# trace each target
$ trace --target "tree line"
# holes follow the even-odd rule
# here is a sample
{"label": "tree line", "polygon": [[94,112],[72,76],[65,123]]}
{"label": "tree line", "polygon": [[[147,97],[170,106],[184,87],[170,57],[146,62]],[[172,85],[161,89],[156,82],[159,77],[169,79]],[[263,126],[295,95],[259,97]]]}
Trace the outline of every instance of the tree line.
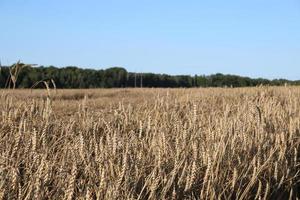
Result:
{"label": "tree line", "polygon": [[[110,88],[133,87],[167,87],[169,88],[184,87],[188,88],[193,87],[246,87],[262,85],[267,85],[278,86],[287,84],[294,85],[299,85],[300,81],[291,81],[284,79],[277,79],[271,80],[260,78],[256,79],[234,75],[226,75],[219,73],[211,75],[197,75],[193,76],[187,75],[173,75],[149,73],[139,73],[129,72],[125,69],[120,67],[116,67],[105,69],[96,70],[94,69],[84,69],[72,66],[62,68],[58,68],[53,66],[45,67],[44,66],[34,67],[27,65],[22,65],[23,67],[18,72],[17,80],[15,80],[16,88],[30,88],[38,82],[41,81],[45,81],[54,80],[55,84],[57,88]],[[8,88],[10,83],[12,66],[5,66],[0,68],[0,88]],[[42,85],[38,85],[35,87],[43,87]]]}

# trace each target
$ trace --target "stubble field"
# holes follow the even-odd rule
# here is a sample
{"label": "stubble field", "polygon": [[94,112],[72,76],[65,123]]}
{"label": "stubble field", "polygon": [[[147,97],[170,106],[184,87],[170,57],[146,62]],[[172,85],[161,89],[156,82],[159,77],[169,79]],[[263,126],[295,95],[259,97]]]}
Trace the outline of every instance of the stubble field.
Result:
{"label": "stubble field", "polygon": [[0,90],[0,199],[174,199],[296,199],[300,191],[300,87],[258,87],[234,89],[230,88],[176,89],[104,89],[82,90],[51,90],[49,95],[45,90]]}

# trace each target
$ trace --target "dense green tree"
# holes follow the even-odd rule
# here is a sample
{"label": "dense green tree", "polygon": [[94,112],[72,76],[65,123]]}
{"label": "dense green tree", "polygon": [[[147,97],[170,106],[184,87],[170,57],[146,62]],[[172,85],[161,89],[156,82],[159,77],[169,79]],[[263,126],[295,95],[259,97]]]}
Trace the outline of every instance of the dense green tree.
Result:
{"label": "dense green tree", "polygon": [[[125,68],[117,67],[109,68],[104,70],[82,69],[74,66],[70,66],[62,68],[58,68],[53,66],[45,67],[44,66],[36,67],[24,66],[20,72],[16,84],[16,88],[30,88],[36,83],[40,81],[48,81],[53,80],[58,88],[103,88],[126,87],[171,87],[169,88],[178,87],[246,87],[262,85],[276,85],[276,86],[288,84],[293,85],[300,85],[300,81],[292,81],[281,79],[270,80],[261,78],[255,79],[233,75],[226,75],[219,73],[207,76],[205,75],[194,75],[196,76],[179,75],[173,76],[165,74],[143,73],[137,73],[127,72]],[[10,78],[9,67],[1,67],[0,76],[0,88],[7,88],[7,82]],[[41,84],[35,87],[45,87]]]}

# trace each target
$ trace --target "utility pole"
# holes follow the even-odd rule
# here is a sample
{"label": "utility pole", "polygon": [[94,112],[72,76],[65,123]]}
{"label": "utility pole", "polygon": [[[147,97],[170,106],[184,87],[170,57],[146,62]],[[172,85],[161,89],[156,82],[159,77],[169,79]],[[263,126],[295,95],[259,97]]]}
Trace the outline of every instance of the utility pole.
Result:
{"label": "utility pole", "polygon": [[142,88],[143,86],[143,77],[141,72],[140,76],[141,75],[140,87]]}
{"label": "utility pole", "polygon": [[135,71],[134,80],[134,86],[136,89],[136,83],[137,85],[136,78],[136,73]]}

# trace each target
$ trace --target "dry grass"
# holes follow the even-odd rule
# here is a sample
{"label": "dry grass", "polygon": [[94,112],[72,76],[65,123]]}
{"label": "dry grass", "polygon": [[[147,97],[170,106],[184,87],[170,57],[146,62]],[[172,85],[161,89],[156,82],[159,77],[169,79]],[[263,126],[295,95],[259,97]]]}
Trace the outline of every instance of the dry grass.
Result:
{"label": "dry grass", "polygon": [[284,88],[211,89],[129,89],[99,90],[60,90],[51,93],[51,99],[47,98],[48,94],[45,90],[0,90],[0,198],[7,199],[294,199],[299,198],[300,170],[300,88],[296,87]]}

